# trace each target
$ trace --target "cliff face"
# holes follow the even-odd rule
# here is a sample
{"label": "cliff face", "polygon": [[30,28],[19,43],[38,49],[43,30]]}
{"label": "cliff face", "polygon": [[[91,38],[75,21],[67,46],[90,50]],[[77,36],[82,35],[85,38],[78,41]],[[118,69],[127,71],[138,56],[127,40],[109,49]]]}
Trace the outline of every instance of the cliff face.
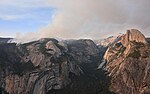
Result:
{"label": "cliff face", "polygon": [[123,45],[123,46],[127,47],[125,46],[129,46],[127,45],[132,41],[145,43],[146,45],[147,42],[144,35],[138,30],[134,29],[130,29],[132,30],[127,30],[126,34],[122,36],[121,42]]}
{"label": "cliff face", "polygon": [[99,56],[100,54],[97,47],[96,46],[93,41],[89,40],[80,40],[68,41],[60,42],[54,39],[42,39],[40,40],[24,44],[7,43],[1,44],[0,45],[0,76],[0,87],[4,90],[2,91],[6,91],[10,94],[46,94],[48,91],[62,89],[68,85],[73,81],[74,77],[82,75],[93,75],[90,72],[96,69],[99,61],[100,61]]}
{"label": "cliff face", "polygon": [[105,69],[108,73],[111,79],[110,86],[110,90],[118,94],[149,94],[150,92],[150,47],[147,42],[144,36],[140,31],[133,29],[132,30],[128,30],[125,35],[122,36],[122,38],[108,48],[104,56],[104,60],[105,59],[107,63],[106,64]]}

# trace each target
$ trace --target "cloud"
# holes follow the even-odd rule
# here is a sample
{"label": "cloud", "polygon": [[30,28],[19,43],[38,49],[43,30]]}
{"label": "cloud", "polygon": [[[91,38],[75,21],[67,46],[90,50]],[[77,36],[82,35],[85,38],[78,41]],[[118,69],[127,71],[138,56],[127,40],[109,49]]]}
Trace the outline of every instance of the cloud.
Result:
{"label": "cloud", "polygon": [[3,30],[1,30],[0,33],[0,37],[13,38],[15,38],[11,36],[15,36],[15,33],[11,32],[7,32]]}
{"label": "cloud", "polygon": [[38,31],[35,33],[29,34],[28,36],[36,38],[50,37],[71,38],[89,38],[98,39],[106,37],[110,35],[113,35],[117,33],[121,33],[126,31],[128,29],[133,28],[137,28],[141,30],[142,32],[148,36],[150,36],[149,32],[150,24],[150,8],[149,3],[150,5],[150,0],[114,0],[63,0],[42,0],[34,1],[36,0],[32,0],[29,2],[19,2],[22,3],[18,5],[16,4],[13,5],[19,6],[23,5],[23,7],[29,7],[31,8],[36,7],[35,4],[39,7],[43,7],[47,6],[52,7],[57,10],[55,14],[53,14],[53,20],[48,25],[43,27]]}
{"label": "cloud", "polygon": [[128,1],[120,0],[116,0],[114,3],[114,0],[86,0],[49,0],[47,1],[50,5],[50,6],[54,7],[57,9],[57,13],[54,18],[53,22],[51,23],[47,26],[41,29],[38,33],[41,37],[52,37],[73,38],[94,38],[94,39],[98,38],[102,38],[107,36],[112,35],[115,33],[125,32],[128,29],[133,28],[137,28],[141,30],[144,34],[148,34],[150,25],[150,8],[149,3],[150,5],[150,0],[126,0]]}
{"label": "cloud", "polygon": [[0,19],[2,20],[6,20],[7,21],[20,19],[24,18],[24,16],[22,15],[0,15]]}
{"label": "cloud", "polygon": [[107,25],[110,25],[110,27],[113,23],[115,27],[116,25],[120,24],[124,24],[124,23],[128,17],[129,16],[125,13],[128,12],[122,6],[121,8],[122,4],[119,0],[117,3],[113,4],[112,5],[113,1],[109,0],[104,1],[96,0],[92,1],[94,0],[71,0],[62,1],[64,0],[49,0],[48,2],[54,7],[57,9],[57,13],[54,18],[53,23],[51,23],[43,29],[42,29],[38,32],[41,38],[42,37],[53,37],[72,38],[84,38],[84,37],[88,38],[101,37],[101,34],[103,34],[103,32],[107,32],[104,30],[108,30],[109,26]]}

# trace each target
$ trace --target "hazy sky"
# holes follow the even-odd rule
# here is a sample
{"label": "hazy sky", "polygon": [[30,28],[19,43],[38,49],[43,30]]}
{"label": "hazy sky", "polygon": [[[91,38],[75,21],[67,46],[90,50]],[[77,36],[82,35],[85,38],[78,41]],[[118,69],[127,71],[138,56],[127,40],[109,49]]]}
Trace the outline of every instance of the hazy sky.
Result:
{"label": "hazy sky", "polygon": [[89,38],[98,39],[106,37],[112,35],[120,33],[124,33],[127,29],[136,28],[142,31],[146,36],[150,36],[149,29],[150,31],[150,0],[0,0],[0,36],[5,36],[16,37],[23,40],[25,39],[40,38],[44,37],[67,38]]}

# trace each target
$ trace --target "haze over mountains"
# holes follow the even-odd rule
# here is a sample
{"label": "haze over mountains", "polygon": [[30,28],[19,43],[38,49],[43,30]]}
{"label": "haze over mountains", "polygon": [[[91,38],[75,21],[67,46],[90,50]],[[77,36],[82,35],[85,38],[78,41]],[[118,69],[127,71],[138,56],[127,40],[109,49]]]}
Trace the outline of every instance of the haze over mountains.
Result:
{"label": "haze over mountains", "polygon": [[94,41],[89,39],[69,40],[63,40],[59,41],[55,39],[51,38],[44,38],[26,43],[18,44],[9,42],[10,39],[4,38],[0,38],[0,93],[5,94],[149,94],[150,92],[150,39],[145,37],[139,30],[135,29],[130,29],[124,34],[119,35],[110,37],[100,41]]}
{"label": "haze over mountains", "polygon": [[121,0],[116,0],[116,2],[115,2],[111,0],[93,0],[81,0],[44,0],[32,0],[28,1],[24,0],[23,1],[17,0],[1,0],[0,3],[0,36],[12,36],[18,38],[16,39],[25,40],[29,40],[43,38],[50,38],[48,37],[55,38],[55,37],[62,38],[87,38],[96,39],[108,37],[111,35],[116,35],[116,33],[123,33],[127,29],[133,28],[137,28],[142,31],[145,36],[150,36],[149,33],[150,26],[149,28],[150,21],[149,23],[150,15],[150,5],[149,7],[150,1],[148,0],[125,0],[127,1]]}

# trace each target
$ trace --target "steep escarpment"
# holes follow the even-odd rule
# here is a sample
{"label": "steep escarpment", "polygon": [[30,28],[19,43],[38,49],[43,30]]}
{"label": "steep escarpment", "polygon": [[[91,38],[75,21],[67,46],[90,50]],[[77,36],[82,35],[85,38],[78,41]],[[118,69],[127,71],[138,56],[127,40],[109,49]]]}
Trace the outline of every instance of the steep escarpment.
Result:
{"label": "steep escarpment", "polygon": [[[58,41],[54,39],[46,38],[23,44],[8,43],[4,43],[0,44],[0,78],[0,82],[1,92],[7,92],[10,94],[55,94],[55,92],[59,92],[59,90],[63,90],[64,93],[61,92],[61,94],[70,94],[74,92],[81,94],[84,92],[91,92],[89,88],[94,88],[93,89],[92,93],[105,92],[107,92],[105,86],[101,86],[101,82],[97,77],[97,68],[98,64],[100,61],[100,55],[98,47],[96,46],[92,40],[76,40]],[[99,85],[99,87],[95,88],[95,84]],[[77,86],[81,86],[78,89]],[[82,88],[85,87],[84,89]]]}
{"label": "steep escarpment", "polygon": [[131,41],[140,42],[141,42],[146,44],[147,42],[145,37],[140,31],[135,29],[130,29],[132,30],[127,30],[126,34],[123,36],[122,37],[121,42],[125,47],[128,46]]}
{"label": "steep escarpment", "polygon": [[149,94],[150,92],[150,47],[147,42],[143,34],[139,31],[135,29],[131,29],[133,30],[128,30],[125,35],[124,34],[120,40],[119,40],[114,44],[108,48],[104,56],[105,61],[107,62],[105,68],[105,69],[108,73],[110,78],[111,78],[110,86],[110,90],[118,94]]}
{"label": "steep escarpment", "polygon": [[[120,41],[120,39],[123,34],[119,33],[119,34],[115,36],[111,36],[105,39],[97,40],[94,41],[97,46],[98,46],[99,50],[99,51],[101,54],[100,53],[100,58],[102,61],[104,55],[108,47],[112,45],[118,41],[119,39]],[[100,63],[99,69],[103,64],[105,62],[101,61],[101,65]]]}
{"label": "steep escarpment", "polygon": [[66,87],[62,89],[56,90],[52,90],[47,93],[48,94],[104,94],[110,94],[107,87],[108,87],[107,81],[106,80],[108,79],[105,74],[105,71],[99,70],[97,69],[100,62],[101,61],[100,56],[101,53],[100,53],[98,48],[94,43],[92,40],[86,40],[80,39],[82,40],[75,40],[65,41],[65,42],[68,46],[68,50],[70,58],[71,58],[70,61],[79,65],[83,73],[79,76],[76,75],[72,73],[70,73],[71,83]]}
{"label": "steep escarpment", "polygon": [[[66,54],[62,51],[58,52],[57,54],[59,48],[54,48],[58,46],[54,45],[57,44],[57,40],[47,39],[41,39],[41,40],[25,44],[18,45],[14,44],[2,44],[0,48],[2,49],[1,52],[1,62],[0,62],[2,65],[1,76],[4,76],[0,78],[1,82],[2,82],[1,87],[5,89],[9,94],[45,94],[49,90],[53,88],[56,89],[62,88],[70,82],[69,77],[68,79],[69,73],[70,71],[75,72],[79,71],[77,75],[80,75],[80,71],[81,70],[77,69],[74,71],[71,65],[71,63],[68,63],[67,55],[63,55],[61,54]],[[46,45],[50,45],[53,47],[46,47]],[[53,42],[53,45],[48,43]]]}

